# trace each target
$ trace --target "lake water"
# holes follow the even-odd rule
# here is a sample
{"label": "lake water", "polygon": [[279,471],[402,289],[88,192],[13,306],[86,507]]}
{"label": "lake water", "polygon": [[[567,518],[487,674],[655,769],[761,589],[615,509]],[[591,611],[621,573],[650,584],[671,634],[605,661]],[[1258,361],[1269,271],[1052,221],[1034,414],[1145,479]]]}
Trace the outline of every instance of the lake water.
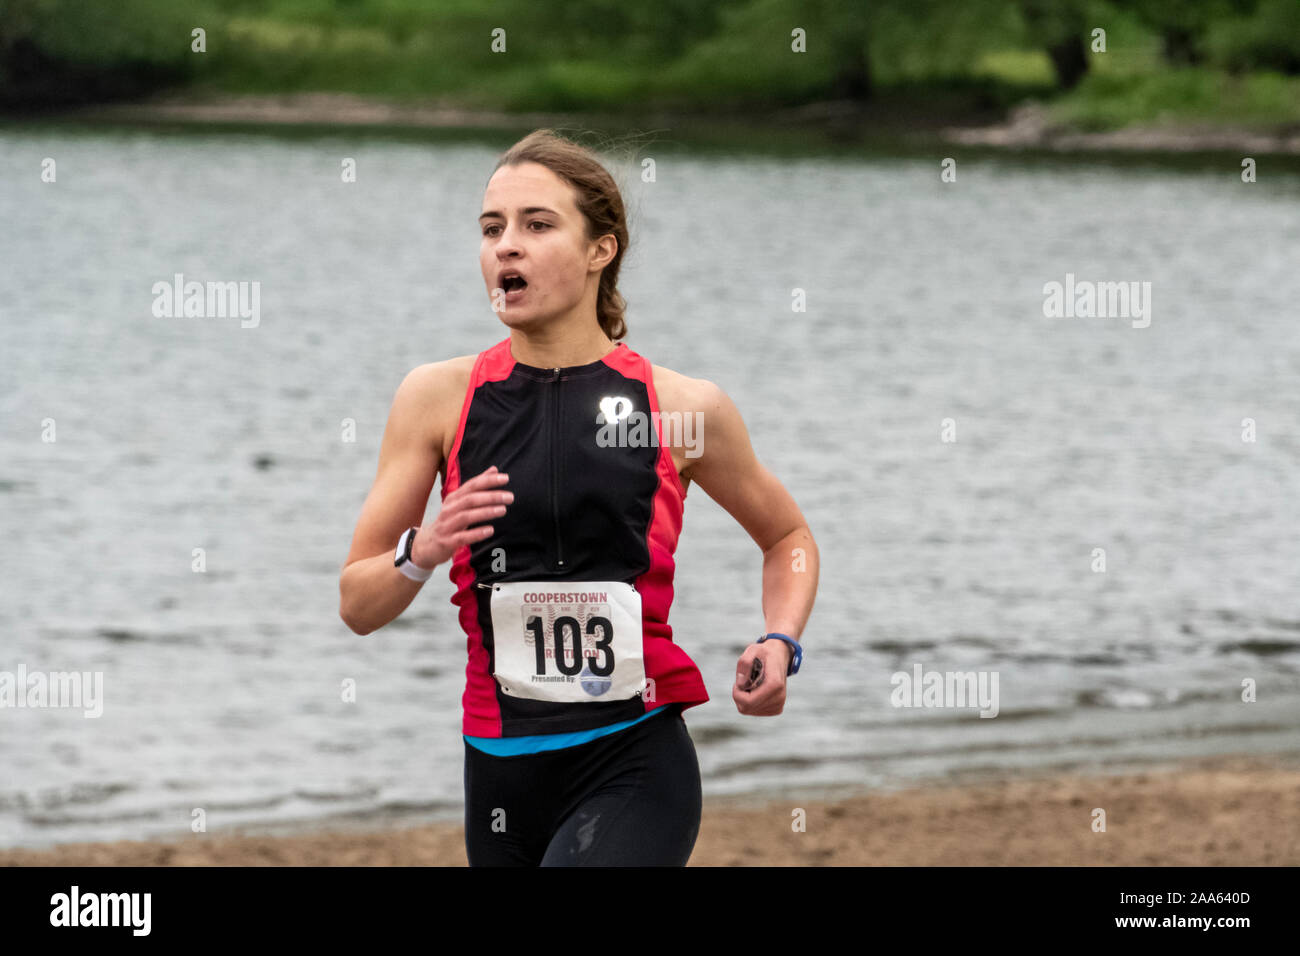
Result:
{"label": "lake water", "polygon": [[[795,495],[821,547],[820,595],[804,636],[807,659],[779,719],[740,717],[729,697],[735,657],[762,630],[760,552],[736,522],[694,485],[687,499],[671,625],[704,674],[713,701],[688,712],[708,795],[779,795],[795,804],[844,789],[1052,768],[1125,769],[1198,754],[1300,754],[1300,315],[1300,173],[1262,166],[1259,183],[1242,184],[1237,159],[1188,167],[961,154],[955,183],[940,182],[940,155],[701,153],[655,150],[655,182],[627,184],[634,240],[623,273],[632,348],[662,365],[717,382],[740,407],[759,457]],[[393,390],[412,366],[485,349],[506,336],[482,289],[475,216],[500,143],[11,126],[0,129],[0,670],[103,672],[103,716],[62,708],[0,710],[0,846],[187,833],[194,808],[205,810],[209,830],[456,820],[463,796],[460,709],[465,653],[444,565],[399,620],[360,638],[338,620],[338,573],[371,480]],[[154,317],[152,287],[174,277],[260,283],[260,320]],[[983,720],[973,708],[895,708],[891,675],[916,668],[998,675],[999,716]],[[1149,320],[1044,316],[1044,285],[1075,281],[1150,282]],[[357,160],[357,182],[341,182],[342,158]],[[56,160],[57,182],[40,181],[44,158]]]}

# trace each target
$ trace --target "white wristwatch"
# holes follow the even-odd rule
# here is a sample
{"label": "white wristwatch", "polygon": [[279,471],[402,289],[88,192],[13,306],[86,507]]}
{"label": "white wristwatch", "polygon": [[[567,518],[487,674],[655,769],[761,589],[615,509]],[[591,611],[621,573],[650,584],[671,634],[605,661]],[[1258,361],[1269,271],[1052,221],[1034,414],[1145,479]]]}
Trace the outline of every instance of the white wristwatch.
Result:
{"label": "white wristwatch", "polygon": [[415,536],[419,529],[414,526],[405,531],[399,540],[396,551],[394,564],[402,574],[413,580],[421,582],[426,581],[432,574],[434,569],[425,569],[415,564],[411,558],[411,552]]}

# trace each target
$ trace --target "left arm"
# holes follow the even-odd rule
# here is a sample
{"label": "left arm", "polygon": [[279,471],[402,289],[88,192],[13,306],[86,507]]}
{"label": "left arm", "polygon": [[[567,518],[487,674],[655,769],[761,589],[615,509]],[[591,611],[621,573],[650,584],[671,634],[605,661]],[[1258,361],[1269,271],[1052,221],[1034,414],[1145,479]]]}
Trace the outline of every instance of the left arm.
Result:
{"label": "left arm", "polygon": [[[757,460],[742,418],[734,403],[716,384],[698,379],[693,383],[690,407],[702,413],[702,452],[685,473],[742,526],[763,552],[762,603],[766,632],[780,632],[799,641],[815,600],[819,569],[819,554],[814,538],[796,502],[779,480]],[[780,640],[749,644],[737,664],[737,677],[732,696],[741,714],[765,716],[781,714],[785,699],[786,672],[794,650]],[[759,685],[744,691],[754,658],[762,658],[764,672]]]}

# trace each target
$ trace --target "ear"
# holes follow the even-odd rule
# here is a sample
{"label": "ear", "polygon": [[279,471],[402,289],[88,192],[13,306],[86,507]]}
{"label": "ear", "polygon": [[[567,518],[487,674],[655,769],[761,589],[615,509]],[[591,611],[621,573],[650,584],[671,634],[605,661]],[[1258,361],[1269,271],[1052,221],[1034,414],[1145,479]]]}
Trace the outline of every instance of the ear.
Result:
{"label": "ear", "polygon": [[601,269],[610,263],[618,252],[618,243],[616,237],[611,234],[606,234],[593,241],[589,259],[589,265],[593,271]]}

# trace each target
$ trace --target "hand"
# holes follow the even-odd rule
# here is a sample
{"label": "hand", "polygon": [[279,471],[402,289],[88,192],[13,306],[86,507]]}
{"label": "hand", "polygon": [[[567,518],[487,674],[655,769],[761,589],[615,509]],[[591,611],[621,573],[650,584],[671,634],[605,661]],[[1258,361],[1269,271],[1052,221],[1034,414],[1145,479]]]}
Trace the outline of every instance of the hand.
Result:
{"label": "hand", "polygon": [[418,567],[432,569],[450,559],[459,548],[489,537],[495,529],[490,525],[475,527],[470,526],[506,513],[506,505],[514,501],[513,493],[504,489],[509,477],[494,465],[459,486],[445,497],[436,519],[418,530],[412,547],[411,560]]}
{"label": "hand", "polygon": [[[793,649],[783,641],[773,639],[760,643],[754,643],[748,646],[738,661],[735,683],[733,687],[733,699],[740,714],[756,716],[773,716],[782,713],[785,701],[787,672],[793,656]],[[762,661],[762,671],[751,687],[750,678],[755,661]]]}

